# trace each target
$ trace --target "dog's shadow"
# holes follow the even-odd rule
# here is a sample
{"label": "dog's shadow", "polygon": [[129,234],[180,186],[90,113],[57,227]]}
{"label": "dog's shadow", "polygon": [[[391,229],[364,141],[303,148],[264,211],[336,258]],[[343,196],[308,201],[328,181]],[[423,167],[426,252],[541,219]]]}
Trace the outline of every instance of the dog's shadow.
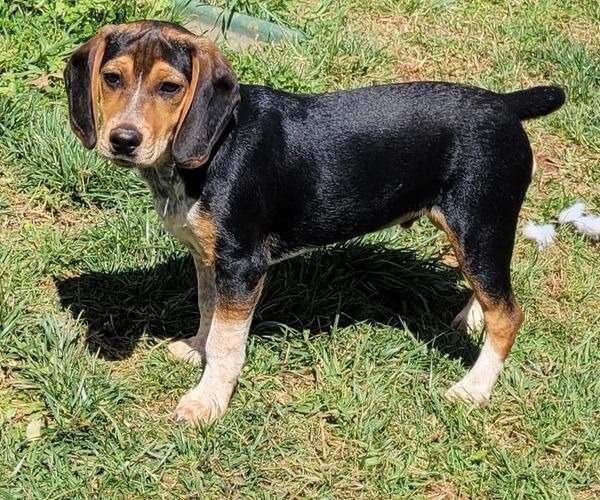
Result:
{"label": "dog's shadow", "polygon": [[[284,329],[317,333],[359,322],[406,327],[418,338],[453,358],[459,357],[470,363],[476,353],[476,346],[468,335],[451,329],[449,325],[453,317],[467,301],[469,292],[459,285],[460,272],[442,265],[436,260],[419,258],[409,251],[388,248],[382,244],[354,242],[319,250],[275,265],[270,268],[251,332],[256,335],[271,335]],[[62,306],[88,324],[88,348],[106,359],[123,359],[130,356],[141,336],[148,335],[159,338],[192,336],[196,332],[199,317],[194,266],[191,258],[177,258],[151,268],[111,273],[98,272],[56,281]]]}

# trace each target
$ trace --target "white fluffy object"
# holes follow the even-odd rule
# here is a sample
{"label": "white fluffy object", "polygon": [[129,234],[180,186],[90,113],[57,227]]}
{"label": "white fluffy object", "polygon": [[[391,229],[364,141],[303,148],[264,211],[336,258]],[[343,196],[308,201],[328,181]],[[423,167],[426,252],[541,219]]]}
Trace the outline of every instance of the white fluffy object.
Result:
{"label": "white fluffy object", "polygon": [[573,226],[574,225],[577,231],[594,239],[600,239],[600,216],[583,216],[573,222]]}
{"label": "white fluffy object", "polygon": [[585,204],[580,202],[579,202],[561,211],[558,217],[558,223],[563,224],[571,223],[582,217],[585,210]]}
{"label": "white fluffy object", "polygon": [[584,215],[585,209],[585,205],[582,203],[577,203],[572,206],[565,209],[559,214],[558,221],[562,224],[572,224],[577,231],[594,239],[600,239],[600,216]]}
{"label": "white fluffy object", "polygon": [[556,232],[554,227],[552,224],[538,225],[531,222],[527,222],[522,229],[523,236],[527,239],[536,242],[540,250],[544,250],[553,243],[556,236]]}

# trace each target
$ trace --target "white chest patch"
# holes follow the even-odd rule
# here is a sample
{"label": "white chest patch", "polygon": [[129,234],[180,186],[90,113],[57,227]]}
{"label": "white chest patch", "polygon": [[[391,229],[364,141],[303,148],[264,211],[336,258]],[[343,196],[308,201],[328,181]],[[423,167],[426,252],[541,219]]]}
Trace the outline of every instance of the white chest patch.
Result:
{"label": "white chest patch", "polygon": [[166,230],[191,250],[202,253],[198,236],[194,232],[194,226],[190,223],[194,213],[198,210],[198,201],[186,195],[183,181],[174,166],[163,166],[165,167],[139,169],[140,174],[150,187],[153,195],[155,209]]}

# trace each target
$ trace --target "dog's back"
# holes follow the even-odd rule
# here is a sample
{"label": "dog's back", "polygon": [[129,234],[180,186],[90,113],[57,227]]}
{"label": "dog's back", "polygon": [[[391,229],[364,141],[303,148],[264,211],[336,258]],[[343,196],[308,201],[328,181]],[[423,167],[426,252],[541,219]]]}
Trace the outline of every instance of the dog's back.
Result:
{"label": "dog's back", "polygon": [[[553,87],[532,89],[511,94],[499,94],[470,86],[439,82],[414,82],[311,95],[296,95],[258,86],[241,86],[241,101],[235,116],[236,126],[211,163],[211,176],[217,179],[221,198],[224,189],[236,192],[234,204],[227,207],[227,213],[234,218],[242,217],[252,205],[257,213],[264,212],[263,229],[294,246],[316,246],[346,239],[375,230],[409,213],[422,213],[441,203],[446,192],[452,188],[465,191],[470,187],[485,189],[486,177],[499,189],[498,178],[510,179],[510,190],[523,194],[529,182],[532,159],[528,141],[520,123],[524,113],[530,118],[532,108],[541,114],[561,105],[560,99],[547,99],[541,104],[540,95],[554,97],[563,92]],[[230,160],[234,150],[235,162]]]}

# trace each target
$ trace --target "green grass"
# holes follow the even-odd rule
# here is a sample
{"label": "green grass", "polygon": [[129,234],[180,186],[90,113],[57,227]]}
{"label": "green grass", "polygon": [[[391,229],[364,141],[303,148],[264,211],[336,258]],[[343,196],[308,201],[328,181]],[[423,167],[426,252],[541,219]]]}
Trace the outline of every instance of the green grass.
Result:
{"label": "green grass", "polygon": [[[447,404],[441,394],[466,372],[481,339],[454,331],[448,324],[470,295],[464,279],[441,259],[450,248],[442,235],[423,220],[407,231],[392,229],[274,266],[252,329],[246,367],[227,416],[198,430],[173,423],[169,416],[178,399],[198,379],[198,370],[166,356],[169,339],[194,333],[198,319],[193,266],[182,247],[164,233],[151,207],[150,195],[135,174],[108,165],[81,147],[68,128],[63,82],[53,75],[40,89],[29,82],[62,70],[68,53],[104,23],[148,17],[171,18],[169,5],[132,2],[37,2],[0,0],[0,496],[10,498],[273,497],[456,498],[597,498],[600,494],[600,342],[600,261],[598,244],[561,227],[557,244],[542,253],[518,236],[513,263],[515,290],[527,317],[489,408]],[[594,213],[600,213],[600,43],[600,10],[596,1],[465,2],[428,0],[326,1],[278,0],[267,2],[220,2],[305,31],[308,40],[300,46],[282,45],[227,53],[243,82],[264,83],[286,90],[312,92],[412,79],[448,79],[506,91],[551,81],[565,86],[570,100],[557,114],[527,124],[539,167],[523,207],[522,220],[548,221],[569,203],[583,199]]]}

